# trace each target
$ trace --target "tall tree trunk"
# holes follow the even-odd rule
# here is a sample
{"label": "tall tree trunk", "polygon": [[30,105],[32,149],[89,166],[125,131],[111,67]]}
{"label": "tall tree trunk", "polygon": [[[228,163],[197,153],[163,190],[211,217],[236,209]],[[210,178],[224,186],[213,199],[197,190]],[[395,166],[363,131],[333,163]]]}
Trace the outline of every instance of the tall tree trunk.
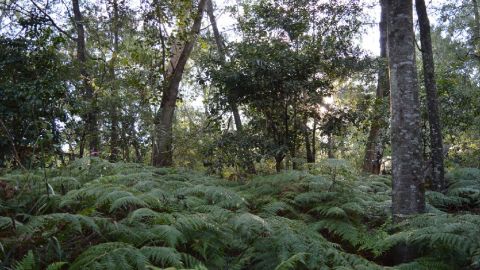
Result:
{"label": "tall tree trunk", "polygon": [[335,158],[334,149],[334,143],[335,145],[333,134],[329,133],[331,134],[328,134],[327,143],[327,154],[328,158]]}
{"label": "tall tree trunk", "polygon": [[119,124],[119,116],[117,100],[118,95],[115,80],[116,80],[115,67],[116,62],[119,50],[119,21],[118,4],[117,0],[113,0],[113,15],[112,19],[113,37],[113,51],[111,60],[109,64],[110,81],[111,85],[112,95],[113,101],[110,108],[111,125],[110,150],[110,155],[109,159],[112,161],[118,161],[119,153],[119,136],[118,132]]}
{"label": "tall tree trunk", "polygon": [[427,99],[427,108],[430,132],[431,155],[432,177],[432,190],[443,192],[445,188],[443,150],[443,144],[440,120],[439,115],[439,110],[433,57],[430,25],[424,0],[416,0],[416,8],[420,29],[420,33],[422,60],[424,75],[424,82]]}
{"label": "tall tree trunk", "polygon": [[390,76],[392,131],[392,156],[393,176],[392,199],[393,220],[396,223],[411,215],[424,212],[425,208],[424,188],[422,176],[422,167],[419,100],[419,96],[415,55],[412,6],[412,0],[388,0],[388,51]]}
{"label": "tall tree trunk", "polygon": [[313,164],[316,160],[316,133],[317,125],[317,121],[314,117],[314,120],[312,134],[312,150]]}
{"label": "tall tree trunk", "polygon": [[[474,15],[474,20],[475,24],[474,35],[473,34],[474,40],[474,45],[477,50],[478,46],[479,42],[480,44],[480,17],[477,0],[472,0]],[[479,53],[478,51],[475,53]]]}
{"label": "tall tree trunk", "polygon": [[363,167],[363,171],[372,174],[379,174],[380,170],[381,160],[383,156],[383,152],[384,144],[380,137],[386,125],[382,119],[384,118],[383,113],[384,112],[383,107],[386,98],[389,94],[388,77],[388,69],[386,61],[387,57],[386,47],[387,45],[387,19],[386,0],[380,0],[381,12],[381,19],[379,24],[380,36],[380,63],[378,73],[374,112],[365,151]]}
{"label": "tall tree trunk", "polygon": [[98,131],[97,114],[98,112],[96,103],[96,99],[93,87],[91,83],[91,79],[86,67],[87,55],[85,43],[85,33],[83,17],[79,5],[79,0],[72,0],[74,18],[77,34],[76,40],[77,46],[77,60],[80,66],[80,73],[82,77],[84,89],[84,95],[85,99],[89,105],[86,112],[83,117],[85,122],[86,130],[86,136],[88,144],[90,156],[98,156],[99,152],[99,147],[100,141]]}
{"label": "tall tree trunk", "polygon": [[[415,59],[415,37],[413,29],[413,23],[412,0],[388,0],[388,48],[391,100],[391,127],[392,149],[392,210],[393,222],[397,224],[408,217],[425,211],[424,186],[422,176],[421,133],[420,121],[418,80]],[[395,249],[395,259],[397,263],[413,260],[414,254],[413,248],[406,245],[398,245]]]}
{"label": "tall tree trunk", "polygon": [[171,61],[172,72],[168,74],[166,86],[163,90],[163,93],[160,108],[155,117],[155,130],[156,128],[155,141],[153,148],[152,163],[154,166],[161,167],[169,166],[173,165],[173,149],[172,145],[173,141],[172,135],[173,127],[173,119],[178,95],[179,85],[182,78],[186,63],[189,58],[194,46],[198,34],[200,30],[203,13],[207,0],[200,0],[198,6],[198,11],[195,17],[188,39],[184,44],[177,46]]}

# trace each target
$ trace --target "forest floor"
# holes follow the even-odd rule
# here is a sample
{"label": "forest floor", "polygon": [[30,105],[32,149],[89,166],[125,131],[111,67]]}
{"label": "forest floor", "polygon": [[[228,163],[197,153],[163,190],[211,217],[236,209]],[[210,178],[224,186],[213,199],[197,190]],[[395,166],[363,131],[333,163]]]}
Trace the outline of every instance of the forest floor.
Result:
{"label": "forest floor", "polygon": [[0,177],[0,268],[13,269],[271,269],[380,269],[392,267],[391,247],[404,242],[418,250],[416,260],[393,267],[400,269],[480,269],[480,170],[469,168],[455,169],[448,174],[449,188],[446,194],[427,192],[427,213],[409,219],[399,226],[392,226],[390,215],[391,178],[383,176],[361,176],[354,172],[346,162],[338,160],[326,160],[304,171],[288,171],[278,174],[259,176],[240,182],[226,180],[183,169],[155,168],[138,164],[114,163],[99,159],[79,159],[65,168],[11,173]]}

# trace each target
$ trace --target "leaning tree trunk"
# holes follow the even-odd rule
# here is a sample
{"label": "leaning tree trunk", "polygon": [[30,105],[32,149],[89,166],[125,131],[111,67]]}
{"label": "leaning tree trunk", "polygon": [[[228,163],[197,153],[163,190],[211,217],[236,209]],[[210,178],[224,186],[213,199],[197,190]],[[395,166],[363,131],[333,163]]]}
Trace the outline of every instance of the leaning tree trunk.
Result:
{"label": "leaning tree trunk", "polygon": [[437,191],[441,192],[445,190],[443,149],[443,144],[440,120],[439,115],[439,111],[436,82],[435,77],[434,64],[432,48],[430,25],[424,0],[416,0],[416,8],[420,29],[421,50],[424,75],[424,82],[427,99],[427,108],[430,132],[431,153],[432,179],[431,189]]}
{"label": "leaning tree trunk", "polygon": [[97,117],[96,100],[93,87],[91,83],[91,79],[86,67],[87,58],[86,58],[85,33],[83,17],[79,5],[79,0],[72,0],[74,18],[77,34],[76,40],[77,50],[77,58],[80,68],[80,73],[82,77],[84,90],[84,95],[85,99],[89,105],[83,117],[85,122],[86,130],[86,136],[88,144],[90,156],[97,156],[99,152],[99,146],[100,142],[99,138],[98,129]]}
{"label": "leaning tree trunk", "polygon": [[[214,14],[213,5],[213,0],[207,0],[207,8],[206,10],[209,17],[213,32],[215,41],[222,61],[224,64],[226,60],[226,54],[225,50],[220,33],[217,26],[216,19]],[[229,105],[234,117],[235,126],[238,131],[242,131],[243,128],[238,108],[236,103],[233,98],[229,94],[228,99]]]}
{"label": "leaning tree trunk", "polygon": [[363,171],[372,174],[379,174],[380,172],[381,160],[383,156],[383,152],[384,144],[380,137],[386,127],[385,121],[383,121],[384,117],[384,103],[389,94],[388,77],[388,69],[386,61],[387,55],[386,48],[387,44],[387,19],[386,0],[380,0],[381,10],[381,20],[379,25],[380,35],[380,60],[377,83],[374,112],[365,151],[363,167]]}
{"label": "leaning tree trunk", "polygon": [[[415,55],[413,23],[412,0],[388,0],[388,51],[390,76],[391,110],[392,163],[392,208],[393,220],[396,224],[408,217],[425,211],[424,186],[422,176],[421,133],[420,123],[419,96]],[[396,259],[400,262],[411,260],[413,254],[411,248],[404,246],[398,246],[396,250]]]}
{"label": "leaning tree trunk", "polygon": [[197,13],[192,26],[188,40],[183,44],[177,45],[171,61],[171,73],[167,73],[167,78],[166,86],[163,90],[163,93],[160,108],[155,117],[155,129],[156,131],[153,148],[152,163],[154,166],[161,167],[169,166],[173,165],[173,150],[172,146],[173,140],[172,136],[173,122],[173,118],[176,105],[176,101],[178,96],[179,85],[181,81],[186,63],[193,49],[195,42],[200,30],[203,13],[207,0],[200,0]]}
{"label": "leaning tree trunk", "polygon": [[[213,4],[213,0],[207,0],[206,7],[206,12],[209,17],[218,51],[221,58],[222,63],[226,63],[226,53],[224,45],[222,41],[222,38],[218,29],[214,13]],[[235,125],[237,132],[243,132],[243,127],[240,115],[237,104],[230,94],[228,96],[228,102],[233,115]],[[250,173],[255,174],[256,172],[255,166],[253,161],[247,162],[246,170]]]}

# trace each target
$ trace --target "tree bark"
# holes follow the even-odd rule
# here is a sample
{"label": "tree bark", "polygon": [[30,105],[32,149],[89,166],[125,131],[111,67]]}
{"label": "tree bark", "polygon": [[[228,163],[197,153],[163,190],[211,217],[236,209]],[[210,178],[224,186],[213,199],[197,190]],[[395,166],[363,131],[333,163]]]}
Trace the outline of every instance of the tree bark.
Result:
{"label": "tree bark", "polygon": [[[388,0],[388,52],[390,77],[392,160],[392,209],[393,223],[397,224],[412,215],[424,212],[425,208],[424,186],[422,176],[422,168],[420,114],[419,94],[415,58],[415,37],[413,29],[413,23],[412,0]],[[394,247],[395,259],[396,263],[411,261],[415,255],[413,247],[403,244]]]}
{"label": "tree bark", "polygon": [[311,146],[312,150],[313,164],[316,160],[316,137],[317,121],[315,117],[314,120],[312,134],[312,142]]}
{"label": "tree bark", "polygon": [[155,130],[156,128],[155,141],[153,147],[152,164],[157,167],[173,166],[173,149],[172,145],[173,141],[172,135],[173,119],[179,87],[183,74],[186,63],[192,51],[198,34],[200,30],[203,13],[207,0],[200,0],[197,13],[192,26],[188,40],[183,44],[178,46],[172,58],[171,65],[171,73],[167,73],[166,87],[163,89],[163,93],[160,108],[155,117]]}
{"label": "tree bark", "polygon": [[387,44],[387,19],[386,0],[380,0],[381,10],[381,19],[379,24],[380,38],[380,63],[378,72],[377,87],[375,101],[374,113],[367,141],[363,166],[363,171],[372,174],[379,174],[380,170],[381,160],[383,156],[383,152],[384,144],[380,137],[385,127],[386,123],[382,122],[383,116],[383,106],[385,99],[389,95],[388,76],[388,69],[386,61],[387,55],[386,48]]}
{"label": "tree bark", "polygon": [[109,64],[110,81],[111,85],[112,95],[113,101],[111,104],[111,109],[110,113],[111,119],[110,150],[110,161],[118,161],[119,155],[119,148],[120,146],[118,130],[119,122],[118,115],[117,96],[117,90],[115,86],[116,75],[115,72],[115,66],[119,50],[119,21],[118,4],[117,0],[113,0],[113,14],[112,18],[113,38],[113,51],[111,60]]}
{"label": "tree bark", "polygon": [[388,49],[391,97],[392,155],[393,176],[392,199],[393,221],[397,223],[411,215],[424,212],[425,208],[424,187],[421,170],[422,170],[420,112],[419,96],[415,55],[412,6],[412,0],[388,0]]}
{"label": "tree bark", "polygon": [[443,192],[445,188],[443,150],[443,143],[439,111],[435,73],[432,46],[430,25],[424,0],[415,0],[416,8],[420,29],[420,35],[422,60],[424,75],[424,82],[427,99],[427,108],[430,132],[431,155],[432,177],[432,183],[431,187],[433,191]]}
{"label": "tree bark", "polygon": [[277,154],[275,157],[275,168],[277,173],[281,172],[282,168],[283,170],[283,166],[282,162],[285,156],[282,154]]}
{"label": "tree bark", "polygon": [[[480,41],[479,42],[480,36],[480,17],[479,13],[478,4],[477,0],[472,0],[474,15],[475,28],[474,31],[475,31],[473,37],[474,35],[474,44],[475,48],[479,47],[477,45]],[[476,53],[478,53],[477,51]]]}
{"label": "tree bark", "polygon": [[332,158],[331,159],[335,158],[334,147],[335,144],[333,134],[329,133],[331,134],[328,134],[327,143],[327,154],[328,158]]}
{"label": "tree bark", "polygon": [[72,0],[74,18],[77,34],[76,40],[77,50],[77,58],[80,68],[80,73],[82,77],[84,90],[84,95],[85,99],[89,105],[83,117],[85,122],[86,130],[86,136],[88,144],[90,156],[98,156],[99,152],[99,147],[100,141],[98,131],[96,99],[93,87],[91,83],[91,79],[86,66],[87,59],[86,55],[87,55],[85,43],[85,33],[83,17],[79,5],[79,0]]}
{"label": "tree bark", "polygon": [[[304,119],[304,123],[301,123],[302,132],[304,137],[306,153],[306,157],[307,163],[314,163],[315,161],[315,160],[312,147],[310,140],[309,132],[307,124],[307,119]],[[314,139],[313,137],[312,144]]]}

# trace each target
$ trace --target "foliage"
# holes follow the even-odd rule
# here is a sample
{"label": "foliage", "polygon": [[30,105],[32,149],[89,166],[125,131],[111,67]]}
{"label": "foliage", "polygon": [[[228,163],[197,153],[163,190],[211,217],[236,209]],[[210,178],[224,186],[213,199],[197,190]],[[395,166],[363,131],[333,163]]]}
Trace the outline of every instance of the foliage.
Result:
{"label": "foliage", "polygon": [[179,169],[158,169],[126,163],[111,163],[98,159],[83,159],[62,170],[52,170],[47,173],[48,194],[41,176],[36,173],[5,175],[3,181],[18,188],[13,198],[2,197],[0,225],[3,250],[1,257],[3,267],[12,266],[22,270],[32,265],[36,267],[61,267],[66,261],[71,269],[96,268],[100,269],[165,267],[192,268],[196,267],[240,269],[325,269],[329,268],[364,269],[381,268],[379,258],[393,246],[404,241],[417,246],[422,252],[422,257],[412,264],[402,265],[401,269],[430,265],[433,261],[450,269],[478,265],[480,222],[476,213],[479,205],[480,174],[477,169],[462,169],[449,173],[450,189],[444,197],[429,195],[430,209],[429,213],[404,221],[393,235],[389,229],[390,180],[385,177],[358,178],[345,162],[338,160],[327,160],[309,172],[291,171],[274,175],[255,177],[243,185]]}

